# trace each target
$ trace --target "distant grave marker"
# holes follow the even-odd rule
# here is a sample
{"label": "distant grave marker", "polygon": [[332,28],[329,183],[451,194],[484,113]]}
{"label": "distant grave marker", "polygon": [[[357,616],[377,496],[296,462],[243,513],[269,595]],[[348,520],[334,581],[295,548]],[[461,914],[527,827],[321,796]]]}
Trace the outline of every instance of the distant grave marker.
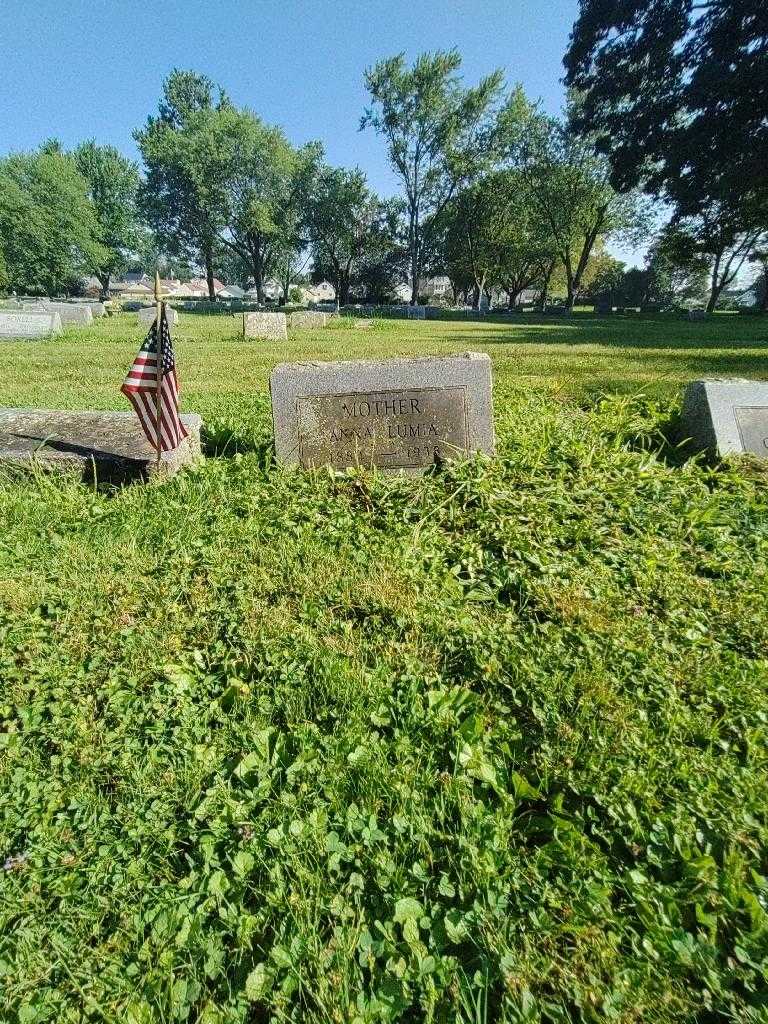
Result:
{"label": "distant grave marker", "polygon": [[[144,324],[148,327],[153,323],[156,318],[156,310],[155,306],[142,308],[138,312],[138,319],[140,324]],[[173,307],[166,305],[166,312],[168,323],[172,326],[178,325],[179,316],[177,311]]]}
{"label": "distant grave marker", "polygon": [[480,353],[467,353],[457,356],[326,363],[283,364],[275,368],[270,378],[277,461],[309,468],[328,465],[341,469],[356,465],[418,474],[434,463],[481,451],[493,455],[492,389],[490,357]]}
{"label": "distant grave marker", "polygon": [[61,319],[58,313],[42,312],[27,312],[23,310],[13,310],[11,311],[0,311],[0,338],[9,339],[36,339],[49,337],[60,333],[62,329]]}
{"label": "distant grave marker", "polygon": [[90,325],[93,321],[93,314],[90,305],[50,301],[46,300],[32,307],[30,311],[37,310],[48,313],[57,313],[61,319],[62,325],[76,324],[81,325]]}
{"label": "distant grave marker", "polygon": [[741,380],[702,380],[693,382],[686,388],[681,416],[683,432],[698,448],[712,451],[722,456],[748,453],[768,460],[768,382]]}
{"label": "distant grave marker", "polygon": [[291,328],[308,328],[308,329],[325,327],[332,318],[332,314],[327,312],[315,310],[304,310],[295,312],[290,315],[289,323]]}
{"label": "distant grave marker", "polygon": [[286,314],[279,312],[256,311],[243,314],[243,337],[257,338],[273,340],[287,340]]}

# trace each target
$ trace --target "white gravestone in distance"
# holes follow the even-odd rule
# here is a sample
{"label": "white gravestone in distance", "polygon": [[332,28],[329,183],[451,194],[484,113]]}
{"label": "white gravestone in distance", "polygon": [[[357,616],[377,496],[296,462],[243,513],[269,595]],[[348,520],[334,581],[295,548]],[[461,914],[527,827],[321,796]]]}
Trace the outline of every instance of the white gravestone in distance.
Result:
{"label": "white gravestone in distance", "polygon": [[487,354],[467,353],[450,357],[404,358],[373,361],[281,364],[270,376],[276,453],[279,462],[310,468],[327,465],[340,469],[356,465],[392,472],[420,473],[434,463],[479,451],[494,454],[491,365]]}
{"label": "white gravestone in distance", "polygon": [[[138,317],[139,323],[149,327],[156,317],[156,310],[155,306],[143,308],[138,311]],[[174,326],[178,324],[178,312],[172,307],[166,306],[166,314],[169,325]]]}
{"label": "white gravestone in distance", "polygon": [[45,301],[34,307],[34,309],[49,313],[58,313],[63,325],[75,324],[80,325],[90,325],[93,321],[93,314],[89,305],[60,302]]}
{"label": "white gravestone in distance", "polygon": [[686,387],[681,417],[683,433],[699,448],[715,452],[721,456],[748,453],[768,460],[768,381],[732,380],[703,380],[693,382]]}
{"label": "white gravestone in distance", "polygon": [[15,311],[0,311],[0,338],[11,339],[33,339],[49,337],[60,333],[62,329],[61,319],[58,313]]}
{"label": "white gravestone in distance", "polygon": [[277,312],[256,311],[243,314],[243,337],[258,338],[272,340],[287,340],[287,325],[285,313]]}

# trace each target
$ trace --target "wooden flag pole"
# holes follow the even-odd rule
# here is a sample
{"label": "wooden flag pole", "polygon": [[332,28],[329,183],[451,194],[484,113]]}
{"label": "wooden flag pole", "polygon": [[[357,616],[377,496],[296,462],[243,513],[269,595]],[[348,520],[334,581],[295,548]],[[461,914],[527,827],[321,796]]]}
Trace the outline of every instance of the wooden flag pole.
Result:
{"label": "wooden flag pole", "polygon": [[156,466],[159,472],[162,451],[161,434],[161,414],[162,400],[161,389],[163,373],[162,364],[161,342],[162,292],[159,271],[156,267],[154,290],[154,294],[156,306],[156,382]]}

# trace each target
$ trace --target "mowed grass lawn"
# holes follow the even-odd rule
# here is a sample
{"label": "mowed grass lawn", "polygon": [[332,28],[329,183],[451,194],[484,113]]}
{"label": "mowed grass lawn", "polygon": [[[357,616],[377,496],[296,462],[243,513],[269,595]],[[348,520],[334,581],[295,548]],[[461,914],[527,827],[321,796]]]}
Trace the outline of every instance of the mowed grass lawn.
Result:
{"label": "mowed grass lawn", "polygon": [[[102,493],[69,480],[0,470],[0,1020],[11,1023],[105,1021],[123,1024],[265,1022],[752,1022],[768,1022],[768,469],[749,459],[716,465],[685,457],[667,441],[683,382],[705,375],[768,377],[768,330],[765,319],[722,315],[709,322],[586,316],[470,322],[377,322],[295,334],[276,344],[241,339],[234,319],[183,315],[175,336],[185,407],[206,419],[208,459],[166,483]],[[278,361],[458,352],[487,350],[494,361],[498,456],[453,464],[419,479],[281,470],[271,461],[268,374]],[[50,342],[0,343],[0,405],[127,409],[118,388],[142,336],[134,316],[124,315]]]}

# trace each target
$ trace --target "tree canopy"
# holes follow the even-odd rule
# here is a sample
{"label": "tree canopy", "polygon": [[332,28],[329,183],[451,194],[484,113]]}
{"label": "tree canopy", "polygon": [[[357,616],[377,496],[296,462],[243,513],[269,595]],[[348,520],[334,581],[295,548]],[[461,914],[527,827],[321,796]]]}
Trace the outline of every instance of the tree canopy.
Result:
{"label": "tree canopy", "polygon": [[403,53],[382,61],[365,72],[365,83],[372,99],[361,120],[361,128],[370,126],[385,138],[391,166],[402,182],[405,195],[410,263],[409,274],[413,304],[418,300],[418,288],[431,236],[436,227],[438,217],[461,184],[468,181],[489,158],[494,126],[494,105],[501,95],[503,81],[501,71],[496,71],[472,88],[464,88],[458,73],[462,62],[456,49],[422,54],[411,67],[407,67]]}
{"label": "tree canopy", "polygon": [[79,171],[75,158],[63,152],[58,144],[50,143],[33,153],[12,155],[0,162],[0,250],[3,274],[8,288],[15,290],[51,294],[78,289],[81,277],[93,273],[109,259],[109,252],[101,242],[101,228],[94,206],[90,200],[88,183]]}
{"label": "tree canopy", "polygon": [[654,193],[666,195],[684,216],[697,215],[713,201],[738,211],[744,228],[762,216],[765,225],[768,154],[768,14],[755,0],[674,0],[622,0],[618,4],[599,0],[582,0],[565,57],[566,83],[580,93],[581,103],[575,122],[578,129],[596,133],[599,146],[611,157],[613,184],[622,189],[641,184]]}

